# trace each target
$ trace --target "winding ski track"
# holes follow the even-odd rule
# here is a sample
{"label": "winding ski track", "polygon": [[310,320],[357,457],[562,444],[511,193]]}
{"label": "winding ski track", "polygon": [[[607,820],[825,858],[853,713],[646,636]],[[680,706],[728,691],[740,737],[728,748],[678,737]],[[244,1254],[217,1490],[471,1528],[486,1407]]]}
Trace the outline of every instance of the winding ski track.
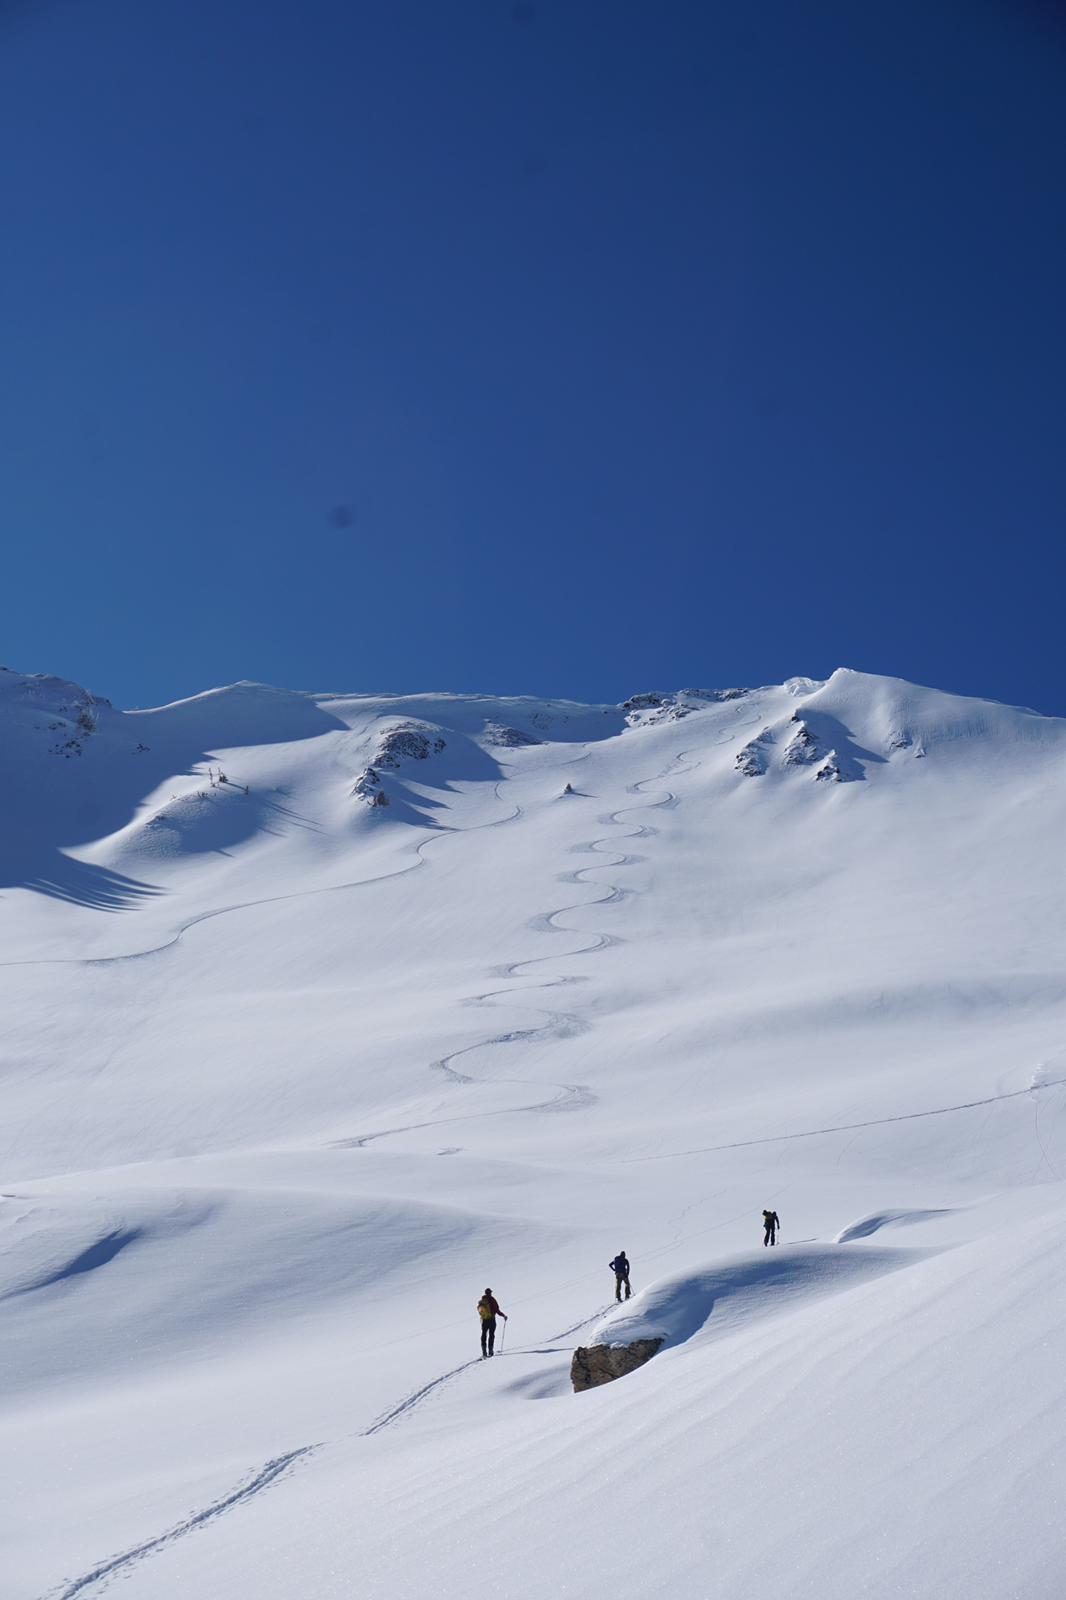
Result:
{"label": "winding ski track", "polygon": [[[143,950],[98,957],[45,957],[0,962],[0,968],[32,966],[68,965],[86,967],[96,967],[143,960],[162,954],[178,945],[190,929],[213,919],[266,906],[332,894],[351,892],[407,875],[428,863],[425,854],[430,846],[456,835],[484,831],[515,821],[522,815],[522,807],[517,806],[505,816],[464,828],[440,828],[414,846],[412,853],[416,858],[403,866],[374,877],[359,879],[240,902],[198,913],[180,925],[167,940]],[[494,786],[495,797],[501,801],[502,778]]]}
{"label": "winding ski track", "polygon": [[[518,1007],[537,1010],[543,1019],[535,1024],[491,1034],[429,1063],[430,1069],[445,1074],[451,1081],[464,1084],[503,1083],[526,1086],[534,1080],[514,1077],[479,1079],[458,1069],[454,1063],[476,1052],[501,1045],[573,1038],[588,1031],[591,1025],[575,1012],[543,1008]],[[574,1110],[594,1104],[597,1097],[587,1085],[556,1082],[552,1096],[526,1105],[434,1118],[330,1141],[336,1148],[362,1148],[379,1140],[402,1133],[489,1117],[527,1112],[554,1112]],[[626,793],[637,798],[633,805],[618,808],[597,818],[601,825],[617,827],[630,812],[674,807],[679,797],[669,788],[659,799],[642,798],[645,787],[696,770],[700,763],[679,767],[689,753],[684,751],[673,757],[661,771],[627,786]],[[570,913],[622,902],[636,891],[609,883],[596,899],[571,902],[533,916],[525,925],[540,934],[573,932],[559,926],[558,919]],[[614,935],[602,931],[576,949],[525,958],[489,970],[492,976],[517,979],[530,967],[596,953],[621,941]],[[557,882],[584,886],[587,873],[622,868],[645,858],[617,851],[617,842],[606,835],[571,846],[573,853],[600,853],[605,847],[615,859],[558,874]],[[532,992],[526,987],[505,987],[468,996],[461,1004],[473,1006],[494,1006],[508,996]],[[544,990],[587,981],[582,976],[562,975],[535,983],[534,990]],[[658,830],[643,823],[625,838],[652,837]]]}

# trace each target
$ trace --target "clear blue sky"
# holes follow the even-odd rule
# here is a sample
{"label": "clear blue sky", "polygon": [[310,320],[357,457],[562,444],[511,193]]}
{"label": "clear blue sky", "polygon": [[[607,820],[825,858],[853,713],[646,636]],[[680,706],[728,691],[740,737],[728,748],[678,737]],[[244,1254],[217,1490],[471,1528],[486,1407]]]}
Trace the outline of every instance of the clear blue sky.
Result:
{"label": "clear blue sky", "polygon": [[1050,0],[900,0],[897,4],[691,0],[0,0],[2,590],[0,660],[26,671],[56,671],[126,705],[155,703],[241,677],[318,690],[457,688],[614,699],[645,688],[768,682],[847,665],[1066,713],[1063,634],[1066,338],[1066,12]]}

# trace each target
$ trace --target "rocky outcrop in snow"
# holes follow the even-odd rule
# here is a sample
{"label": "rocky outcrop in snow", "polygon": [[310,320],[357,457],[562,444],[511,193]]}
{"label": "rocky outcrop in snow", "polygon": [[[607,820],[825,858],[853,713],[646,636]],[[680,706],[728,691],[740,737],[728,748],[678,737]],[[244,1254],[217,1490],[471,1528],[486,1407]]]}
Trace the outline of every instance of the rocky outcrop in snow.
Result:
{"label": "rocky outcrop in snow", "polygon": [[351,798],[360,800],[369,806],[382,807],[389,805],[390,799],[383,786],[379,767],[395,771],[404,761],[423,761],[445,750],[446,742],[435,725],[406,720],[386,728],[379,734],[373,760],[355,780],[349,793]]}
{"label": "rocky outcrop in snow", "polygon": [[735,761],[736,770],[746,776],[762,775],[766,772],[768,763],[768,748],[773,742],[773,734],[771,729],[765,727],[756,738],[751,741],[738,752]]}
{"label": "rocky outcrop in snow", "polygon": [[742,688],[728,688],[720,690],[689,688],[670,694],[647,692],[630,697],[621,704],[631,726],[641,726],[678,721],[712,704],[735,700],[750,692]]}
{"label": "rocky outcrop in snow", "polygon": [[67,759],[81,755],[87,741],[99,728],[99,708],[112,709],[110,700],[93,695],[79,685],[51,675],[25,675],[0,666],[0,696],[23,722],[42,732],[58,736],[48,747],[49,753]]}
{"label": "rocky outcrop in snow", "polygon": [[395,769],[405,760],[423,760],[444,750],[446,742],[432,727],[409,721],[389,729],[379,741],[376,765]]}
{"label": "rocky outcrop in snow", "polygon": [[622,709],[629,713],[643,712],[660,708],[667,704],[668,696],[658,692],[646,692],[631,696],[622,702]]}
{"label": "rocky outcrop in snow", "polygon": [[489,722],[485,727],[483,736],[487,742],[493,745],[506,748],[516,748],[539,745],[544,742],[532,735],[515,728]]}
{"label": "rocky outcrop in snow", "polygon": [[368,805],[381,807],[389,805],[389,799],[382,787],[380,776],[373,767],[367,767],[355,781],[350,792],[351,797],[359,799]]}
{"label": "rocky outcrop in snow", "polygon": [[574,1392],[580,1392],[615,1380],[639,1368],[655,1355],[664,1342],[661,1337],[640,1339],[628,1344],[577,1347],[572,1358],[570,1375]]}
{"label": "rocky outcrop in snow", "polygon": [[790,766],[807,765],[818,759],[819,748],[816,740],[804,722],[799,721],[796,731],[783,752],[784,764]]}
{"label": "rocky outcrop in snow", "polygon": [[[736,754],[735,769],[744,776],[760,776],[770,771],[772,747],[782,741],[783,747],[775,766],[785,769],[815,768],[813,775],[816,781],[841,783],[864,778],[861,756],[871,761],[883,759],[854,746],[847,729],[834,718],[814,718],[814,726],[796,709],[788,719],[763,728],[761,732]],[[829,739],[835,736],[844,741],[829,749]],[[823,725],[816,735],[819,719]]]}

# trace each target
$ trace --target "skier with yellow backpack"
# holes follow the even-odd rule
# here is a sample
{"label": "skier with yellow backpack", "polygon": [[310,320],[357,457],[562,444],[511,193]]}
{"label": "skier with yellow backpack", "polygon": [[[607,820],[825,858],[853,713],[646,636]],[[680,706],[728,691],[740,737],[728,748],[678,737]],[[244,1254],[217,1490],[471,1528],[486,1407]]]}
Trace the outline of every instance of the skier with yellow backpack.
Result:
{"label": "skier with yellow backpack", "polygon": [[494,1353],[494,1347],[497,1316],[502,1317],[506,1323],[508,1317],[503,1313],[490,1288],[486,1288],[484,1294],[478,1303],[477,1307],[481,1323],[481,1348],[482,1358],[491,1357]]}

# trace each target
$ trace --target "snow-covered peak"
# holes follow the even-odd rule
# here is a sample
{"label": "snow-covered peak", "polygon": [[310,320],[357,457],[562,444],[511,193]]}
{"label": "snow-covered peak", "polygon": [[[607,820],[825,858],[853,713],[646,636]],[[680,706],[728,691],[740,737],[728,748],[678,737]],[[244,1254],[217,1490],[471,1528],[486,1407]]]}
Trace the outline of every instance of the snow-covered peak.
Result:
{"label": "snow-covered peak", "polygon": [[1066,721],[1030,710],[916,685],[900,679],[840,668],[800,701],[800,714],[809,719],[818,714],[836,719],[852,739],[879,750],[919,746],[927,753],[937,746],[965,741],[997,741],[1017,745],[1036,744],[1066,752]]}

